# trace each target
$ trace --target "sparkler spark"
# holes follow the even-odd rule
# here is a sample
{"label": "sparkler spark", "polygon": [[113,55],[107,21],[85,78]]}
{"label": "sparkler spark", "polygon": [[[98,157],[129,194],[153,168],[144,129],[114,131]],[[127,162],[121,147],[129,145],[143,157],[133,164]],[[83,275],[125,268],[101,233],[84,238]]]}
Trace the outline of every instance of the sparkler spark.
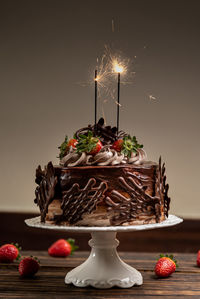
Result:
{"label": "sparkler spark", "polygon": [[[120,51],[115,51],[105,44],[103,55],[97,57],[95,63],[95,68],[97,71],[97,77],[90,77],[90,79],[87,83],[82,81],[81,86],[86,86],[93,85],[95,81],[98,85],[97,94],[98,101],[98,105],[100,105],[104,118],[106,117],[105,112],[107,110],[106,107],[111,100],[115,105],[118,105],[116,102],[117,93],[117,89],[116,78],[115,73],[121,74],[122,79],[121,84],[125,85],[129,84],[133,84],[133,80],[136,74],[133,71],[133,66],[134,58],[130,58],[124,57]],[[113,30],[115,30],[115,25],[113,20],[112,25]],[[90,75],[94,72],[90,71]],[[121,104],[118,106],[121,107]]]}
{"label": "sparkler spark", "polygon": [[[98,84],[100,84],[100,87],[104,88],[106,92],[107,96],[112,94],[113,86],[115,81],[115,77],[113,77],[113,72],[122,73],[123,71],[123,78],[127,71],[130,65],[130,59],[124,58],[123,59],[120,53],[113,53],[113,52],[106,44],[104,53],[102,57],[99,61],[98,68]],[[133,72],[130,72],[128,76],[132,76]],[[130,83],[130,79],[129,77],[129,81]],[[122,83],[126,83],[126,80],[125,82]]]}
{"label": "sparkler spark", "polygon": [[122,105],[116,101],[115,100],[116,105],[119,105],[117,106],[122,107]]}
{"label": "sparkler spark", "polygon": [[113,61],[113,68],[114,72],[119,73],[123,73],[124,69],[125,68],[116,61]]}
{"label": "sparkler spark", "polygon": [[149,99],[152,100],[157,100],[155,96],[151,95],[149,95]]}
{"label": "sparkler spark", "polygon": [[[113,51],[109,46],[105,45],[104,51],[103,55],[98,57],[97,61],[97,65],[96,67],[98,75],[95,79],[98,83],[98,100],[101,107],[102,113],[105,119],[105,113],[106,109],[105,105],[109,105],[108,104],[111,99],[117,107],[121,107],[122,105],[116,101],[117,88],[116,81],[116,77],[114,73],[122,74],[123,81],[120,83],[124,85],[132,84],[135,73],[132,68],[133,59],[127,58],[123,56],[120,52]],[[114,21],[113,24],[114,26]]]}

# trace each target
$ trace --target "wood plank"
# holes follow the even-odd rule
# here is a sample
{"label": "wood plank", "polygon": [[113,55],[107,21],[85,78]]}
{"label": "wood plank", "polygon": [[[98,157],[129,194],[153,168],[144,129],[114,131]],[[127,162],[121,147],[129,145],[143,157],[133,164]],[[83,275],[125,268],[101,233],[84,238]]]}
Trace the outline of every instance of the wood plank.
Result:
{"label": "wood plank", "polygon": [[34,279],[24,279],[19,277],[17,269],[19,263],[7,264],[0,264],[0,298],[48,298],[63,298],[67,295],[67,298],[108,298],[142,298],[159,298],[164,295],[167,298],[175,299],[175,295],[184,298],[191,296],[194,298],[200,298],[200,268],[196,267],[195,263],[196,259],[196,255],[192,254],[176,254],[177,258],[180,262],[181,266],[171,277],[164,279],[158,279],[154,274],[155,254],[149,253],[143,253],[121,252],[120,255],[125,261],[134,266],[143,273],[144,283],[141,287],[133,287],[129,289],[123,289],[115,288],[107,290],[98,290],[91,288],[77,288],[72,285],[65,285],[64,278],[67,272],[85,260],[89,253],[78,251],[73,256],[66,258],[55,258],[49,257],[47,252],[35,252],[23,252],[23,255],[35,255],[39,257],[41,261],[41,268]]}
{"label": "wood plank", "polygon": [[138,295],[142,296],[153,295],[166,295],[171,296],[175,294],[179,296],[191,295],[200,296],[200,279],[197,274],[174,273],[169,279],[156,279],[154,275],[150,272],[142,272],[144,283],[141,287],[133,287],[129,289],[123,289],[115,288],[107,290],[98,290],[91,288],[77,288],[72,285],[64,285],[64,277],[68,269],[60,271],[61,270],[47,271],[41,270],[35,279],[20,279],[17,274],[12,271],[8,274],[8,278],[12,277],[12,283],[6,279],[4,274],[4,280],[1,273],[0,278],[0,293],[10,293],[15,288],[15,294],[22,292],[25,294],[34,294],[36,296],[45,292],[49,295],[55,295],[59,293],[59,295],[69,294],[71,297],[75,295],[79,298],[83,298],[87,292],[87,298],[94,298],[96,295],[114,298],[118,298],[129,295],[130,296]]}

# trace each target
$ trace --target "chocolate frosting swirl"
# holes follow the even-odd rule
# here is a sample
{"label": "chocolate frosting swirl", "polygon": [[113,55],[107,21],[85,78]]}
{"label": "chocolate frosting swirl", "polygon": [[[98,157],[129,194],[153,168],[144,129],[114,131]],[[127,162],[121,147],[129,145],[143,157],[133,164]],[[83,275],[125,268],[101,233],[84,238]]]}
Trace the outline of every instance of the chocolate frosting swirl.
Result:
{"label": "chocolate frosting swirl", "polygon": [[131,157],[127,157],[111,148],[108,144],[102,147],[102,148],[95,156],[84,153],[86,152],[81,153],[77,153],[75,148],[71,147],[70,148],[68,154],[61,159],[60,164],[62,166],[67,166],[71,167],[85,165],[90,165],[106,166],[110,165],[127,164],[134,164],[138,165],[145,161],[147,157],[145,152],[143,149],[139,149],[138,148],[137,153],[133,153],[132,152]]}

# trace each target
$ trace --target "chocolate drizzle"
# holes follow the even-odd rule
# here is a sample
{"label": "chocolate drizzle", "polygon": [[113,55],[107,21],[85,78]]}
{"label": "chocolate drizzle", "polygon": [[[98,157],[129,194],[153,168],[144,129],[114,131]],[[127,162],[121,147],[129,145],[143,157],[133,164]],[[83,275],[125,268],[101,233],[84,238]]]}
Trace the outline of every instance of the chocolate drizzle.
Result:
{"label": "chocolate drizzle", "polygon": [[96,181],[94,178],[90,178],[84,188],[80,188],[79,184],[77,183],[73,184],[71,188],[68,190],[63,192],[63,198],[61,204],[61,209],[63,210],[63,214],[57,219],[57,223],[63,220],[67,220],[70,224],[73,224],[82,219],[83,214],[86,213],[90,213],[94,210],[95,210],[98,203],[104,198],[104,194],[107,189],[107,185],[105,182],[101,182],[98,187],[97,185],[96,187]]}
{"label": "chocolate drizzle", "polygon": [[99,136],[102,143],[104,145],[112,144],[114,141],[120,138],[122,138],[128,135],[123,131],[119,131],[118,135],[117,133],[117,129],[116,127],[106,126],[104,124],[104,119],[102,118],[100,118],[97,124],[92,126],[93,125],[88,125],[88,127],[83,127],[85,128],[80,129],[75,133],[76,139],[79,139],[79,135],[82,134],[87,134],[88,131],[92,131],[94,135]]}
{"label": "chocolate drizzle", "polygon": [[112,216],[111,221],[111,225],[120,225],[125,222],[129,222],[137,219],[138,216],[145,215],[156,215],[156,221],[158,222],[160,218],[160,201],[159,197],[155,196],[151,196],[145,192],[147,187],[138,177],[136,178],[134,174],[128,172],[129,176],[123,177],[122,176],[118,178],[118,182],[124,191],[126,196],[119,192],[115,190],[112,191],[109,197],[107,196],[105,200],[109,207],[107,211],[112,211],[114,215]]}
{"label": "chocolate drizzle", "polygon": [[42,170],[40,164],[36,170],[36,182],[39,186],[36,187],[35,193],[36,197],[34,201],[39,207],[40,208],[41,216],[41,221],[45,223],[45,218],[48,211],[48,207],[51,202],[54,198],[55,192],[55,187],[57,183],[57,178],[55,175],[55,171],[51,161],[45,168],[44,171]]}

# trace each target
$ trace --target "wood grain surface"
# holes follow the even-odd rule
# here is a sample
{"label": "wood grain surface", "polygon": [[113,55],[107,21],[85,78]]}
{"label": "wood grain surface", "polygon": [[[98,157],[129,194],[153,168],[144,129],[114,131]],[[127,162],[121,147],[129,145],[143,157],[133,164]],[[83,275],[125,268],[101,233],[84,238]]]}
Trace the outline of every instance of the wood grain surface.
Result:
{"label": "wood grain surface", "polygon": [[121,252],[120,255],[124,261],[133,266],[141,272],[143,276],[144,282],[142,286],[137,286],[127,289],[114,288],[106,290],[99,290],[91,287],[83,288],[78,288],[71,285],[65,285],[64,280],[66,273],[83,262],[89,254],[89,252],[79,251],[72,256],[65,258],[57,258],[49,257],[47,251],[26,251],[21,254],[26,257],[30,255],[37,256],[41,262],[41,267],[35,278],[30,279],[20,278],[18,272],[18,263],[6,264],[0,264],[0,298],[71,298],[84,299],[88,298],[92,299],[103,298],[109,299],[136,298],[164,298],[168,298],[172,299],[176,298],[200,298],[200,269],[196,265],[196,254],[180,253],[175,254],[179,265],[176,272],[169,278],[160,279],[156,278],[153,271],[158,254],[156,253],[143,253]]}

